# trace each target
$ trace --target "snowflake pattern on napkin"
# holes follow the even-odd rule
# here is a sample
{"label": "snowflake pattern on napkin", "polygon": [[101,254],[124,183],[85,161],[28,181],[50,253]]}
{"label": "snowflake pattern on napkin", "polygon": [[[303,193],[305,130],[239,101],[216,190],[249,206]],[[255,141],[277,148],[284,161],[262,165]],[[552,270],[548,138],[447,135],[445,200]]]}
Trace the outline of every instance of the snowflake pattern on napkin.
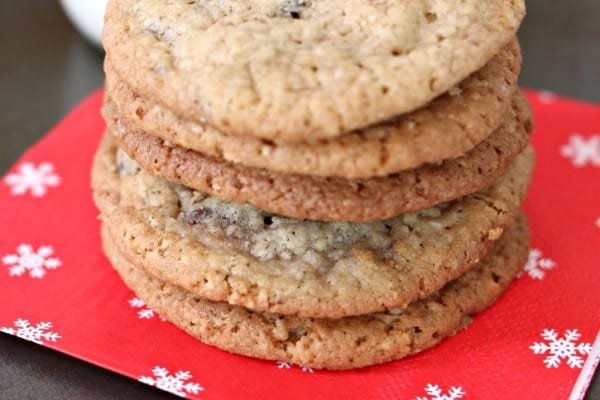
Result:
{"label": "snowflake pattern on napkin", "polygon": [[197,383],[193,382],[187,382],[192,378],[192,374],[188,371],[180,370],[172,374],[164,367],[157,366],[152,369],[152,376],[141,376],[138,381],[176,395],[183,398],[187,397],[187,394],[197,394],[205,389]]}
{"label": "snowflake pattern on napkin", "polygon": [[13,335],[37,344],[42,345],[44,341],[49,342],[55,342],[61,338],[60,334],[55,332],[49,331],[52,327],[52,322],[40,322],[34,325],[25,319],[17,319],[14,323],[14,327],[4,327],[0,328],[0,331],[8,334]]}
{"label": "snowflake pattern on napkin", "polygon": [[30,162],[26,162],[20,165],[17,172],[9,174],[5,177],[4,181],[10,188],[11,193],[15,196],[21,196],[29,193],[34,197],[40,198],[45,196],[49,188],[57,186],[61,183],[61,179],[54,171],[54,165],[48,162],[44,162],[37,166]]}
{"label": "snowflake pattern on napkin", "polygon": [[528,259],[521,275],[526,273],[532,278],[540,280],[544,278],[547,271],[555,267],[555,262],[548,258],[544,258],[540,249],[531,249],[529,253]]}
{"label": "snowflake pattern on napkin", "polygon": [[587,138],[579,134],[574,134],[569,137],[569,142],[560,148],[560,152],[563,157],[571,159],[573,166],[578,167],[592,166],[596,167],[600,167],[600,134],[591,135]]}
{"label": "snowflake pattern on napkin", "polygon": [[466,394],[462,387],[458,386],[453,386],[449,389],[447,393],[444,393],[442,389],[437,385],[432,384],[428,384],[424,389],[428,396],[428,397],[419,396],[415,400],[455,400],[462,399]]}
{"label": "snowflake pattern on napkin", "polygon": [[567,365],[572,368],[582,368],[584,360],[581,356],[591,353],[591,343],[576,343],[581,335],[576,329],[570,330],[566,330],[563,336],[559,337],[557,333],[554,329],[544,329],[541,335],[545,342],[535,342],[529,348],[536,354],[548,354],[543,361],[547,368],[556,368],[560,366],[563,359],[566,360]]}
{"label": "snowflake pattern on napkin", "polygon": [[2,257],[2,263],[9,268],[9,272],[10,276],[21,276],[28,272],[31,278],[41,279],[46,275],[48,270],[53,270],[63,265],[59,258],[51,257],[55,252],[51,246],[42,246],[35,251],[31,245],[27,244],[20,244],[16,250],[16,254],[8,254]]}

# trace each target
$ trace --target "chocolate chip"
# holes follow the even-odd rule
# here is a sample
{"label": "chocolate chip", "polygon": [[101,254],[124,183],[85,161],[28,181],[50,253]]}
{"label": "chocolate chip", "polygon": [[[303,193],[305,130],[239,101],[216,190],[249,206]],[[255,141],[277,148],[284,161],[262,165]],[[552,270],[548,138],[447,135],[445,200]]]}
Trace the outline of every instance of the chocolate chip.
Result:
{"label": "chocolate chip", "polygon": [[447,210],[451,208],[456,202],[457,201],[449,201],[447,202],[443,202],[436,205],[437,208],[442,212]]}
{"label": "chocolate chip", "polygon": [[124,164],[120,159],[117,163],[117,170],[119,175],[121,176],[125,175],[125,166]]}
{"label": "chocolate chip", "polygon": [[306,0],[284,0],[282,4],[279,7],[279,11],[276,13],[282,16],[290,17],[294,19],[301,19],[301,8],[310,6],[310,2]]}
{"label": "chocolate chip", "polygon": [[212,215],[213,215],[213,211],[210,209],[202,207],[199,208],[194,210],[187,214],[184,218],[185,222],[191,225],[195,225],[202,222],[204,220]]}
{"label": "chocolate chip", "polygon": [[116,155],[116,161],[117,173],[121,176],[132,176],[138,173],[140,170],[139,166],[133,161],[121,150],[119,150]]}

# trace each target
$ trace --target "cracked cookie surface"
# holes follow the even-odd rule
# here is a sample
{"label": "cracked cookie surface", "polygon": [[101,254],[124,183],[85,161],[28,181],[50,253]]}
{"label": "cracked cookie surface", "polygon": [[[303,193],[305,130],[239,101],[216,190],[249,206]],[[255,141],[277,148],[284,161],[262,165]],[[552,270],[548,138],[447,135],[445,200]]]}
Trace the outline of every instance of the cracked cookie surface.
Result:
{"label": "cracked cookie surface", "polygon": [[178,0],[111,0],[107,9],[103,42],[117,72],[135,92],[160,103],[186,118],[207,122],[224,132],[237,135],[293,142],[332,138],[417,109],[448,90],[487,62],[512,39],[525,13],[523,0],[404,1],[398,0],[376,1],[351,0],[341,3],[318,0],[298,1],[255,0],[207,2]]}
{"label": "cracked cookie surface", "polygon": [[206,124],[178,117],[174,112],[156,102],[135,93],[117,74],[107,57],[105,61],[107,101],[115,105],[106,117],[122,119],[148,133],[183,147],[211,156],[219,157],[228,161],[281,173],[324,176],[336,176],[355,179],[382,176],[417,167],[423,164],[460,156],[490,135],[498,127],[509,108],[516,85],[521,63],[520,50],[516,38],[481,69],[474,73],[448,92],[417,111],[400,117],[395,120],[350,133],[337,138],[307,143],[292,143],[269,141],[226,134]]}
{"label": "cracked cookie surface", "polygon": [[[400,213],[428,207],[472,193],[492,184],[527,145],[532,124],[529,107],[523,95],[517,92],[511,107],[498,128],[491,136],[461,157],[418,167],[385,177],[365,179],[330,178],[283,174],[233,163],[176,146],[144,133],[135,126],[124,121],[107,118],[109,131],[124,150],[147,171],[153,174],[236,203],[248,204],[275,213],[291,217],[315,220],[362,222],[390,218]],[[111,114],[111,104],[105,104],[105,114],[108,118]]]}
{"label": "cracked cookie surface", "polygon": [[130,263],[120,252],[106,229],[103,229],[103,242],[106,255],[127,285],[154,310],[191,335],[206,343],[228,351],[253,357],[282,361],[288,361],[312,368],[345,369],[362,367],[398,359],[433,346],[448,336],[452,335],[470,323],[473,315],[494,303],[523,267],[527,258],[529,242],[527,227],[523,219],[519,218],[507,231],[488,255],[473,269],[424,299],[410,304],[405,308],[360,316],[329,320],[325,319],[294,317],[249,311],[241,307],[205,300],[169,283],[158,280]]}
{"label": "cracked cookie surface", "polygon": [[364,314],[398,307],[428,295],[471,268],[486,254],[516,214],[527,188],[533,163],[533,153],[528,149],[512,163],[502,177],[489,188],[456,201],[416,212],[402,214],[392,219],[364,224],[300,221],[273,215],[250,207],[225,202],[147,174],[125,157],[117,160],[117,149],[107,135],[96,157],[93,169],[94,198],[101,211],[101,218],[123,254],[133,263],[159,279],[179,285],[200,296],[215,301],[223,301],[255,310],[327,318]]}

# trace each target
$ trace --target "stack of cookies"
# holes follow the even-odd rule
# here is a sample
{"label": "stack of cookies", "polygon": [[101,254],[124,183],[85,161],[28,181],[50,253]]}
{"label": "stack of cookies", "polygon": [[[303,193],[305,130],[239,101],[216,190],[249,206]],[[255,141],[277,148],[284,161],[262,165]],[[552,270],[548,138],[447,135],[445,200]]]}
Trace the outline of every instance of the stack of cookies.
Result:
{"label": "stack of cookies", "polygon": [[96,203],[101,211],[103,244],[106,254],[127,285],[153,309],[201,341],[231,352],[265,359],[284,360],[315,368],[348,369],[399,359],[432,346],[470,324],[472,315],[493,303],[521,269],[527,257],[528,233],[519,209],[528,187],[534,159],[528,144],[532,124],[530,110],[516,84],[522,59],[515,34],[524,14],[524,2],[500,0],[365,1],[277,0],[246,1],[110,0],[104,32],[106,83],[104,115],[108,129],[93,165],[93,185]]}

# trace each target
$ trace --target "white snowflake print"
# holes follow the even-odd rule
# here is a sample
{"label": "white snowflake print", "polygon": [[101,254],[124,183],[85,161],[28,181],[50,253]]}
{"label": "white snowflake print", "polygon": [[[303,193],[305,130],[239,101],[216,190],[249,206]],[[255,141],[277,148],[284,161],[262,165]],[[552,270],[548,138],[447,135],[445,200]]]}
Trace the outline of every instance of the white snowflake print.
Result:
{"label": "white snowflake print", "polygon": [[552,103],[555,100],[556,96],[553,92],[547,91],[540,91],[538,95],[538,98],[541,103],[548,104]]}
{"label": "white snowflake print", "polygon": [[[157,314],[152,310],[146,307],[145,301],[136,297],[129,300],[128,302],[131,307],[139,309],[137,313],[139,319],[151,319]],[[166,320],[164,318],[160,317],[161,322]]]}
{"label": "white snowflake print", "polygon": [[0,328],[0,331],[9,334],[14,335],[23,339],[42,345],[43,341],[54,342],[61,338],[60,334],[53,332],[47,330],[52,328],[52,322],[40,322],[33,326],[27,319],[17,319],[14,323],[14,327],[4,327]]}
{"label": "white snowflake print", "polygon": [[555,267],[555,262],[548,258],[543,258],[541,250],[537,249],[531,249],[529,253],[528,259],[526,263],[522,274],[526,273],[532,278],[540,280],[545,277],[545,271],[549,270]]}
{"label": "white snowflake print", "polygon": [[[277,361],[276,364],[278,369],[291,369],[291,367],[295,365],[294,364],[287,361]],[[313,373],[315,373],[313,369],[309,367],[298,365],[298,368],[300,368],[302,372]]]}
{"label": "white snowflake print", "polygon": [[34,163],[26,162],[19,166],[18,172],[7,175],[4,180],[7,185],[11,187],[11,193],[15,196],[20,196],[30,192],[33,197],[43,197],[47,192],[48,188],[58,186],[61,182],[60,177],[54,172],[54,168],[52,164],[47,162],[43,162],[36,167]]}
{"label": "white snowflake print", "polygon": [[569,143],[561,147],[560,152],[563,157],[571,159],[573,166],[578,167],[584,167],[588,165],[600,167],[600,134],[593,134],[587,139],[579,134],[572,134],[569,139]]}
{"label": "white snowflake print", "polygon": [[290,369],[292,364],[286,361],[278,361],[276,362],[278,369]]}
{"label": "white snowflake print", "polygon": [[466,393],[460,386],[454,387],[456,386],[451,387],[447,394],[444,394],[442,390],[438,385],[428,384],[424,389],[429,397],[420,396],[415,400],[454,400],[463,398]]}
{"label": "white snowflake print", "polygon": [[2,263],[9,267],[9,276],[21,276],[27,272],[29,272],[30,277],[40,279],[44,277],[48,270],[52,270],[61,266],[62,262],[57,258],[50,257],[54,252],[52,246],[41,246],[35,252],[30,244],[21,244],[16,248],[17,254],[11,254],[5,255],[2,259]]}
{"label": "white snowflake print", "polygon": [[159,366],[155,366],[152,371],[153,377],[141,376],[138,381],[184,398],[189,394],[197,394],[205,389],[197,383],[191,382],[185,382],[192,378],[191,372],[179,370],[172,376],[167,369]]}
{"label": "white snowflake print", "polygon": [[529,348],[536,354],[549,354],[543,361],[547,368],[557,368],[561,363],[561,359],[566,359],[567,365],[572,368],[582,368],[584,359],[579,356],[591,353],[591,343],[583,343],[575,344],[581,335],[576,329],[565,331],[564,337],[560,338],[555,330],[551,329],[544,329],[540,336],[547,342],[534,342]]}

